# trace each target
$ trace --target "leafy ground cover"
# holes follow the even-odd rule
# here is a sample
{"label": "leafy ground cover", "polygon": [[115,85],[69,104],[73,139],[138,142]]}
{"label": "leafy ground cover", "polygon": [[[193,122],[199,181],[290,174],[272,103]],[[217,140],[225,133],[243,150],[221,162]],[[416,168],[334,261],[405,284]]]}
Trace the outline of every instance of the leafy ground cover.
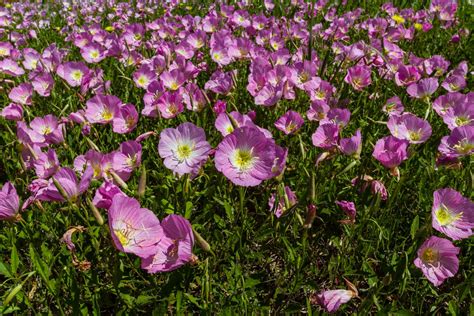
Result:
{"label": "leafy ground cover", "polygon": [[0,278],[1,314],[154,314],[321,313],[402,315],[435,314],[465,315],[474,313],[472,231],[474,220],[472,155],[474,151],[474,97],[472,81],[474,8],[470,3],[450,1],[314,1],[188,2],[118,2],[114,0],[72,4],[54,2],[45,4],[13,3],[0,7],[0,150]]}

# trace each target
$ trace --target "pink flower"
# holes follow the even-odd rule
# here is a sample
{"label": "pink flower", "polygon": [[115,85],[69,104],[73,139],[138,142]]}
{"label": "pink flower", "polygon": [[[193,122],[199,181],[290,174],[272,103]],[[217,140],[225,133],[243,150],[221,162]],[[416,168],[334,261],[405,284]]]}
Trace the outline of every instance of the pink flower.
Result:
{"label": "pink flower", "polygon": [[154,255],[158,249],[158,246],[163,237],[163,229],[158,219],[153,212],[145,208],[142,208],[137,200],[117,193],[113,198],[112,203],[108,211],[108,218],[110,231],[114,244],[118,250],[128,253],[132,253],[142,258],[146,258]]}
{"label": "pink flower", "polygon": [[133,104],[126,104],[122,106],[121,105],[118,115],[114,117],[112,122],[113,126],[113,131],[120,134],[124,134],[129,133],[135,129],[138,122],[138,112]]}
{"label": "pink flower", "polygon": [[282,116],[275,122],[275,126],[281,131],[285,133],[286,135],[295,133],[296,132],[301,128],[304,122],[303,118],[302,117],[298,112],[292,111],[291,110],[287,112]]}
{"label": "pink flower", "polygon": [[405,140],[401,140],[393,136],[387,136],[380,139],[376,142],[372,156],[376,159],[386,167],[392,169],[398,166],[402,162],[408,158],[407,150],[409,142]]}
{"label": "pink flower", "polygon": [[184,110],[184,107],[181,94],[177,91],[175,92],[166,92],[158,99],[157,105],[162,117],[168,119],[174,118]]}
{"label": "pink flower", "polygon": [[95,194],[92,202],[95,207],[99,208],[103,208],[108,210],[112,204],[113,199],[115,195],[119,194],[125,196],[125,194],[121,191],[119,187],[109,181],[106,181],[102,183],[102,184],[95,192]]}
{"label": "pink flower", "polygon": [[182,124],[175,128],[169,128],[165,129],[161,132],[158,147],[160,157],[164,159],[164,165],[169,169],[181,176],[188,173],[197,174],[202,165],[207,161],[211,147],[206,140],[206,136],[203,129],[194,125],[194,124],[187,122]]}
{"label": "pink flower", "polygon": [[434,198],[432,210],[432,224],[433,228],[445,234],[454,240],[458,240],[468,238],[473,234],[472,230],[474,227],[474,203],[469,199],[464,197],[458,192],[450,188],[440,189],[435,191],[433,195]]}
{"label": "pink flower", "polygon": [[14,186],[10,182],[6,182],[2,187],[0,194],[0,220],[8,220],[15,219],[18,215],[20,207],[19,202],[19,198],[16,190]]}
{"label": "pink flower", "polygon": [[272,169],[274,161],[276,158],[276,147],[274,141],[267,138],[259,129],[252,127],[244,126],[237,129],[225,137],[218,146],[215,155],[215,163],[217,170],[221,172],[236,185],[245,186],[257,186],[264,180],[271,178],[273,176]]}
{"label": "pink flower", "polygon": [[143,259],[142,262],[141,267],[149,273],[165,272],[174,270],[191,261],[192,257],[192,248],[194,244],[194,236],[191,225],[187,219],[179,215],[173,214],[169,215],[162,221],[161,226],[163,231],[161,239],[157,246],[157,249],[155,253]]}
{"label": "pink flower", "polygon": [[361,91],[364,88],[370,85],[371,83],[371,71],[370,67],[366,66],[354,66],[350,68],[349,67],[347,74],[344,79],[345,82],[351,84],[355,90]]}
{"label": "pink flower", "polygon": [[34,90],[41,96],[46,97],[50,95],[52,89],[54,84],[54,80],[50,73],[46,72],[37,75],[33,78],[32,83]]}
{"label": "pink flower", "polygon": [[15,103],[17,103],[23,105],[31,105],[32,103],[33,87],[30,83],[23,83],[18,86],[13,88],[9,93],[8,95],[10,99],[11,100]]}
{"label": "pink flower", "polygon": [[355,295],[353,291],[349,290],[345,290],[339,289],[341,290],[332,290],[324,291],[316,296],[316,300],[318,304],[330,313],[337,311],[341,305],[346,303],[350,301]]}
{"label": "pink flower", "polygon": [[358,159],[359,157],[360,159],[360,155],[362,148],[362,137],[360,129],[357,129],[354,136],[347,138],[340,139],[339,143],[339,147],[342,153],[349,156],[353,156]]}
{"label": "pink flower", "polygon": [[56,144],[64,142],[63,129],[62,131],[63,124],[60,124],[55,116],[50,114],[43,117],[36,117],[30,122],[30,126],[32,130],[41,135],[43,135],[45,142],[52,144]]}
{"label": "pink flower", "polygon": [[10,103],[9,105],[3,108],[0,114],[0,116],[1,116],[7,120],[19,121],[23,119],[23,108],[19,105],[14,103]]}
{"label": "pink flower", "polygon": [[428,140],[432,133],[432,129],[428,121],[422,119],[412,114],[407,112],[399,116],[391,115],[387,125],[392,135],[400,139],[404,139],[408,141],[413,144],[419,144],[423,143]]}
{"label": "pink flower", "polygon": [[336,147],[339,139],[339,129],[338,125],[331,123],[320,125],[312,136],[312,142],[315,147],[321,148],[325,150],[330,150]]}
{"label": "pink flower", "polygon": [[424,99],[429,97],[430,96],[437,90],[439,86],[438,79],[436,78],[424,78],[426,79],[422,79],[417,83],[413,83],[407,87],[407,92],[411,97],[420,99]]}
{"label": "pink flower", "polygon": [[[279,203],[275,206],[276,199],[276,195],[274,192],[271,196],[268,202],[268,203],[270,210],[274,210],[274,213],[277,218],[281,217],[285,211],[287,211],[298,202],[295,194],[291,189],[290,187],[286,186],[285,185],[284,195],[285,193],[286,197],[280,196],[278,202]],[[286,201],[288,201],[288,206],[286,202]]]}
{"label": "pink flower", "polygon": [[57,72],[58,76],[65,80],[70,86],[74,87],[81,86],[85,77],[89,75],[90,69],[82,62],[67,62],[67,63],[59,65]]}
{"label": "pink flower", "polygon": [[348,216],[352,219],[355,219],[356,215],[356,207],[354,203],[354,202],[342,200],[341,201],[337,201],[335,202],[346,214]]}
{"label": "pink flower", "polygon": [[89,99],[86,103],[86,107],[84,115],[87,120],[91,123],[107,124],[111,122],[120,115],[120,109],[122,105],[122,101],[118,97],[111,95],[97,95]]}
{"label": "pink flower", "polygon": [[420,268],[427,279],[436,286],[440,285],[448,278],[452,277],[457,273],[459,266],[459,262],[457,255],[459,254],[460,248],[454,246],[452,242],[446,239],[433,236],[429,237],[418,250],[418,256],[415,260],[414,263],[416,267]]}

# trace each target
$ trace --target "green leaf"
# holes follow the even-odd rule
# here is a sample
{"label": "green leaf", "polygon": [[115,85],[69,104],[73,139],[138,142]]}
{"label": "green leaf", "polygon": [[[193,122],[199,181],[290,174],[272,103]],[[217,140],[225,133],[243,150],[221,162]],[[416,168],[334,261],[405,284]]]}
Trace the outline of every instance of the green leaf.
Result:
{"label": "green leaf", "polygon": [[419,216],[417,215],[413,221],[411,225],[410,234],[411,232],[411,238],[414,239],[419,227]]}
{"label": "green leaf", "polygon": [[19,259],[17,249],[15,245],[15,244],[12,245],[11,256],[11,268],[12,274],[16,274],[19,264]]}
{"label": "green leaf", "polygon": [[5,276],[9,278],[11,278],[13,277],[8,267],[8,265],[7,265],[2,262],[0,262],[0,274]]}
{"label": "green leaf", "polygon": [[8,295],[3,302],[4,307],[5,306],[8,305],[13,298],[17,295],[22,288],[22,284],[19,284],[13,288],[9,293]]}
{"label": "green leaf", "polygon": [[29,250],[29,254],[32,262],[36,271],[38,272],[45,283],[49,291],[53,294],[55,294],[55,289],[54,285],[49,279],[49,274],[46,273],[45,269],[48,269],[46,268],[44,263],[38,256],[32,244],[30,244]]}

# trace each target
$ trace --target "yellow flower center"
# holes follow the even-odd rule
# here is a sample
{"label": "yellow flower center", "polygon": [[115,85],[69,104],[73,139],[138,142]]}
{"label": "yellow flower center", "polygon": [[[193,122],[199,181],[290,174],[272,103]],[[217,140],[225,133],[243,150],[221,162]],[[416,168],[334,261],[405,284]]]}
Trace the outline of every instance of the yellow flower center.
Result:
{"label": "yellow flower center", "polygon": [[418,131],[409,131],[409,136],[410,140],[415,141],[419,141],[421,138],[421,133]]}
{"label": "yellow flower center", "polygon": [[7,50],[3,48],[0,48],[0,56],[6,56],[7,54]]}
{"label": "yellow flower center", "polygon": [[108,26],[104,29],[108,32],[111,32],[115,30],[113,26]]}
{"label": "yellow flower center", "polygon": [[392,15],[392,20],[396,21],[395,22],[399,24],[403,24],[405,21],[405,19],[401,16],[397,14],[396,13],[393,17]]}
{"label": "yellow flower center", "polygon": [[92,52],[91,50],[90,57],[94,59],[98,58],[100,54],[99,53],[97,50],[93,50]]}
{"label": "yellow flower center", "polygon": [[79,70],[74,70],[73,72],[72,70],[71,77],[76,81],[80,81],[82,78],[83,77],[83,73]]}
{"label": "yellow flower center", "polygon": [[142,38],[141,34],[137,34],[139,33],[133,35],[135,36],[133,37],[136,41],[140,41]]}
{"label": "yellow flower center", "polygon": [[170,89],[173,90],[173,91],[178,89],[179,87],[178,83],[174,81],[170,84]]}
{"label": "yellow flower center", "polygon": [[463,126],[469,124],[471,120],[469,118],[461,116],[457,117],[456,116],[455,122],[457,126]]}
{"label": "yellow flower center", "polygon": [[192,153],[192,147],[187,144],[182,144],[178,146],[176,154],[177,154],[177,158],[181,161],[182,161],[190,157]]}
{"label": "yellow flower center", "polygon": [[125,235],[127,234],[122,231],[123,230],[114,230],[115,234],[119,240],[120,244],[125,247],[126,246],[127,246],[129,242],[129,238]]}
{"label": "yellow flower center", "polygon": [[474,144],[471,144],[467,142],[461,142],[458,144],[453,146],[456,151],[460,154],[467,154],[474,149]]}
{"label": "yellow flower center", "polygon": [[219,53],[215,53],[213,54],[213,58],[216,62],[217,61],[221,60],[221,55]]}
{"label": "yellow flower center", "polygon": [[143,75],[139,77],[137,81],[138,81],[138,82],[141,86],[145,86],[148,82],[148,78]]}
{"label": "yellow flower center", "polygon": [[239,169],[241,171],[246,171],[252,167],[254,163],[255,158],[253,157],[252,150],[244,149],[237,149],[234,154],[233,161],[233,165]]}
{"label": "yellow flower center", "polygon": [[42,133],[43,135],[47,135],[51,133],[52,131],[50,127],[48,126],[46,126],[42,128]]}
{"label": "yellow flower center", "polygon": [[434,263],[438,261],[438,255],[439,257],[438,251],[432,248],[428,248],[423,252],[422,259],[423,261],[427,263]]}
{"label": "yellow flower center", "polygon": [[422,26],[423,28],[422,24],[418,23],[415,23],[414,26],[416,30],[422,30]]}
{"label": "yellow flower center", "polygon": [[229,134],[231,134],[234,130],[233,126],[232,125],[228,125],[226,128],[226,132]]}
{"label": "yellow flower center", "polygon": [[452,83],[450,83],[449,86],[451,90],[455,91],[459,90],[460,87],[456,84]]}
{"label": "yellow flower center", "polygon": [[101,113],[102,119],[107,120],[111,120],[113,117],[113,113],[106,109]]}
{"label": "yellow flower center", "polygon": [[442,207],[435,211],[435,216],[440,225],[445,226],[449,225],[450,224],[458,219],[462,216],[462,213],[454,215],[450,213],[448,209],[444,207]]}

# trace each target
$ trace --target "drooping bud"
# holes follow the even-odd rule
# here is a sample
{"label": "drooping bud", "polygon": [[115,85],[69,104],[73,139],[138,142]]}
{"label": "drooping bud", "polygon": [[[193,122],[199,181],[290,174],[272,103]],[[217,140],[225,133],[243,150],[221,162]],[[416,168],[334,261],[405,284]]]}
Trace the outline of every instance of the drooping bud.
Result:
{"label": "drooping bud", "polygon": [[195,239],[197,243],[204,251],[209,252],[211,251],[211,248],[207,241],[194,229],[194,226],[192,229]]}
{"label": "drooping bud", "polygon": [[304,223],[303,228],[308,229],[312,227],[312,224],[316,216],[316,206],[313,204],[309,204],[308,207],[306,218]]}
{"label": "drooping bud", "polygon": [[141,169],[141,173],[138,186],[138,195],[140,198],[144,196],[145,194],[146,185],[147,179],[147,173],[146,169],[145,164],[142,164]]}

